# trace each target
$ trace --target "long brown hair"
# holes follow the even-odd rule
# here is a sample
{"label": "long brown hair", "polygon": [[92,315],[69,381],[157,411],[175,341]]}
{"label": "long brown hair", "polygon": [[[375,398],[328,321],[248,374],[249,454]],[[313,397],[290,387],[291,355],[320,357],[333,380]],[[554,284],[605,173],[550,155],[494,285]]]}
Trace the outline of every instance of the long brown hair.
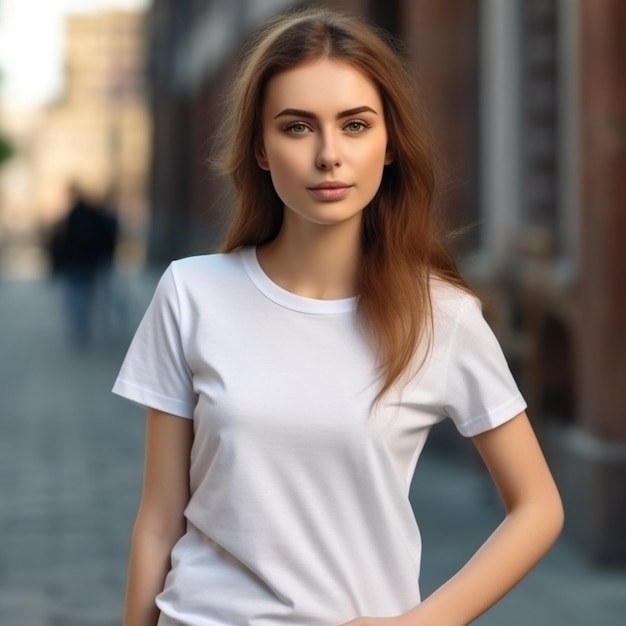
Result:
{"label": "long brown hair", "polygon": [[358,278],[358,314],[373,344],[382,376],[382,384],[377,400],[408,370],[422,339],[429,341],[432,312],[429,283],[432,273],[462,289],[469,290],[459,273],[434,215],[435,163],[428,134],[409,71],[384,34],[357,17],[325,9],[310,9],[280,16],[269,21],[252,37],[245,51],[233,88],[215,162],[234,184],[236,195],[235,210],[222,250],[231,251],[243,246],[261,245],[274,239],[282,226],[283,206],[273,187],[269,174],[258,166],[256,156],[262,135],[261,116],[266,85],[274,75],[308,61],[329,58],[349,63],[370,78],[378,87],[383,102],[389,145],[394,161],[385,168],[379,191],[364,212],[362,235],[362,255]]}

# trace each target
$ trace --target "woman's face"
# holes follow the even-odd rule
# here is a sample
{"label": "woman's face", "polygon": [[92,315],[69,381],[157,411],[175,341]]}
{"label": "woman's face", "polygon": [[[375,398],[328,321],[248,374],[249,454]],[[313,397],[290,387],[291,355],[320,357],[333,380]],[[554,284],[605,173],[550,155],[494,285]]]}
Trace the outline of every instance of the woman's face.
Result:
{"label": "woman's face", "polygon": [[285,218],[303,224],[332,225],[349,221],[360,224],[363,210],[371,201],[379,188],[385,164],[391,161],[387,146],[387,135],[382,101],[375,85],[365,74],[344,62],[326,59],[300,65],[275,75],[268,83],[262,111],[262,142],[257,155],[259,166],[269,171],[276,191],[285,206]]}

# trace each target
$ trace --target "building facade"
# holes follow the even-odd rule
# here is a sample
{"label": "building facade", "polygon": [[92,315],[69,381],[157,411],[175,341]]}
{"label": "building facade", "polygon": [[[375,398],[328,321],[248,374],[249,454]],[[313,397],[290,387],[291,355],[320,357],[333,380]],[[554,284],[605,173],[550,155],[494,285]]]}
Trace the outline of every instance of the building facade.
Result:
{"label": "building facade", "polygon": [[[446,164],[440,202],[450,227],[471,226],[456,250],[461,267],[472,284],[492,303],[490,317],[529,404],[529,411],[559,483],[567,510],[567,529],[591,560],[626,562],[626,288],[626,206],[626,167],[626,69],[620,59],[626,58],[626,3],[616,0],[339,0],[327,4],[360,13],[403,38]],[[206,168],[211,139],[219,119],[220,98],[229,81],[237,51],[250,31],[270,14],[307,3],[272,0],[261,2],[214,0],[210,2],[154,0],[150,16],[150,77],[155,147],[151,179],[152,223],[151,258],[158,262],[215,248],[221,233],[221,219],[227,209],[227,189]]]}
{"label": "building facade", "polygon": [[[40,233],[62,217],[67,208],[69,185],[76,184],[99,201],[105,197],[115,205],[127,241],[143,241],[147,215],[147,186],[151,132],[145,85],[144,13],[115,10],[69,16],[66,20],[64,38],[64,86],[58,98],[52,103],[33,111],[4,111],[5,128],[16,146],[16,155],[2,172],[1,189],[0,227],[6,247],[17,237],[21,248],[29,237],[37,245]],[[139,245],[127,246],[136,250]]]}

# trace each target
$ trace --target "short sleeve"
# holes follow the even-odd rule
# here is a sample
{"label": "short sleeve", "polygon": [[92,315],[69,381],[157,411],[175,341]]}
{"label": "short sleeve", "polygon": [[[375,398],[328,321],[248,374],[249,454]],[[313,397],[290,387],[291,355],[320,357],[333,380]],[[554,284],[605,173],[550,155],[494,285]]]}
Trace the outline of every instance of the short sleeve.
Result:
{"label": "short sleeve", "polygon": [[148,307],[131,343],[113,388],[113,393],[142,405],[186,418],[192,418],[196,401],[191,370],[187,363],[183,347],[180,310],[173,268],[171,264],[161,277],[152,300]]}
{"label": "short sleeve", "polygon": [[526,409],[526,404],[516,384],[499,343],[483,316],[479,302],[474,297],[468,297],[455,325],[449,346],[444,411],[453,421],[461,434],[470,437],[496,427],[514,417]]}

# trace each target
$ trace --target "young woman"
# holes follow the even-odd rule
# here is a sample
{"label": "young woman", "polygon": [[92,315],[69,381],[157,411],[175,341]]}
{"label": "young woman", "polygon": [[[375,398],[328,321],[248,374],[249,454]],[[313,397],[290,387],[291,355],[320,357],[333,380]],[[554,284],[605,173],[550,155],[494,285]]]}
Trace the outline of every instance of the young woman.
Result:
{"label": "young woman", "polygon": [[[463,625],[471,622],[511,589],[547,551],[562,527],[562,510],[557,491],[524,411],[524,403],[475,298],[457,272],[433,219],[434,174],[431,155],[405,69],[381,36],[357,19],[321,9],[279,17],[266,25],[249,46],[234,89],[221,163],[237,189],[236,213],[222,253],[178,260],[167,269],[129,350],[114,391],[148,407],[144,488],[132,539],[125,617],[125,626],[280,626],[380,626]],[[475,443],[504,501],[506,518],[463,569],[428,598],[421,600],[418,582],[421,541],[407,495],[410,481],[430,427],[448,416]]]}

